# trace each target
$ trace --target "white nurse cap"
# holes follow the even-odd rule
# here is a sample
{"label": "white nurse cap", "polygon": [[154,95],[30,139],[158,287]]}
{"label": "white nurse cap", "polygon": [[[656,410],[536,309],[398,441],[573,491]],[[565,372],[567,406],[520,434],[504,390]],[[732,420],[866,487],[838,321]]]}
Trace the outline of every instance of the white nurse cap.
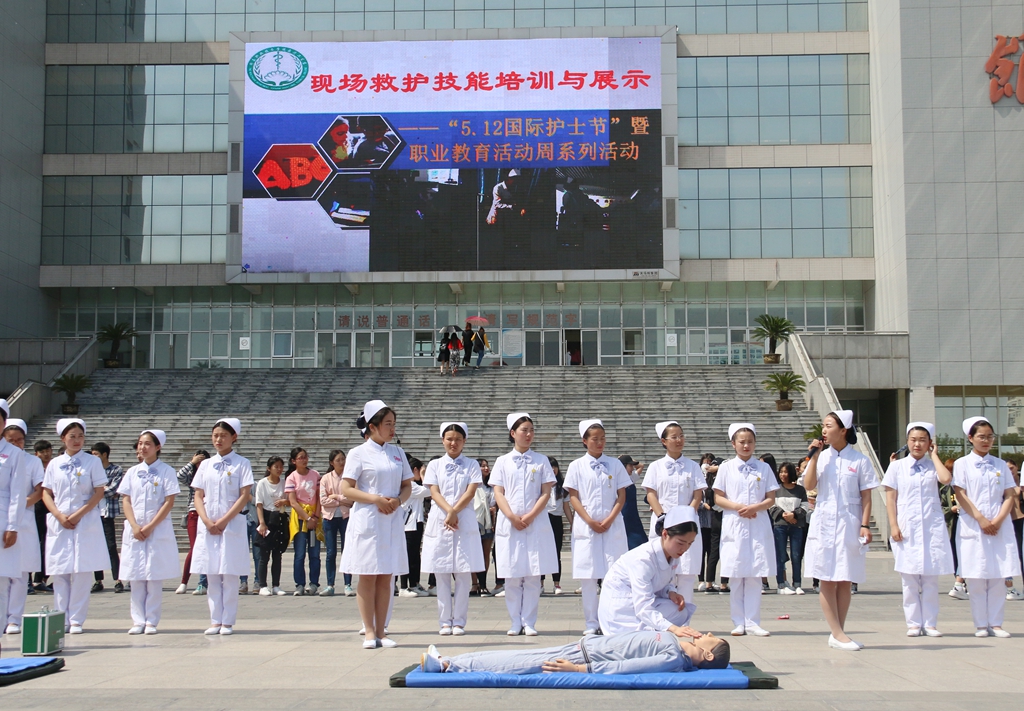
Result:
{"label": "white nurse cap", "polygon": [[20,429],[27,437],[27,425],[25,421],[21,419],[11,418],[6,420],[6,425],[4,429],[16,428]]}
{"label": "white nurse cap", "polygon": [[908,437],[912,429],[919,428],[927,431],[931,439],[935,440],[935,425],[928,422],[916,421],[908,424],[906,431]]}
{"label": "white nurse cap", "polygon": [[678,426],[682,429],[681,425],[677,421],[671,420],[673,421],[669,421],[661,422],[657,423],[655,427],[656,433],[659,439],[663,438],[665,430],[670,426],[674,425]]}
{"label": "white nurse cap", "polygon": [[62,436],[69,427],[75,424],[81,425],[84,434],[86,430],[86,425],[83,419],[75,418],[64,418],[57,421],[56,426],[56,431],[59,436]]}
{"label": "white nurse cap", "polygon": [[163,430],[153,429],[146,429],[140,433],[139,437],[145,434],[149,433],[155,438],[157,442],[161,447],[165,444],[166,440],[166,435]]}
{"label": "white nurse cap", "polygon": [[590,419],[588,420],[584,420],[579,422],[579,428],[580,436],[583,437],[585,436],[588,429],[594,426],[598,426],[604,429],[602,421],[599,419]]}
{"label": "white nurse cap", "polygon": [[728,432],[729,438],[731,441],[738,430],[744,429],[748,429],[753,432],[756,438],[756,429],[753,424],[749,423],[734,423],[730,425]]}
{"label": "white nurse cap", "polygon": [[456,426],[462,429],[466,437],[468,437],[468,427],[466,423],[462,422],[453,422],[445,422],[441,423],[440,428],[440,436],[443,440],[446,429],[447,430],[450,426]]}
{"label": "white nurse cap", "polygon": [[364,421],[367,423],[378,413],[382,410],[388,407],[384,401],[380,400],[372,400],[365,403],[362,412]]}
{"label": "white nurse cap", "polygon": [[3,417],[5,419],[9,418],[10,414],[10,406],[7,400],[0,398],[0,411],[2,411]]}
{"label": "white nurse cap", "polygon": [[965,435],[970,437],[970,431],[977,423],[982,422],[988,424],[991,428],[991,423],[988,418],[979,416],[971,417],[963,421],[962,428]]}
{"label": "white nurse cap", "polygon": [[854,423],[854,412],[851,410],[837,410],[832,412],[838,419],[844,429],[850,429]]}
{"label": "white nurse cap", "polygon": [[506,429],[511,431],[513,427],[517,421],[523,418],[530,418],[529,413],[525,412],[519,412],[515,413],[507,414],[506,421]]}
{"label": "white nurse cap", "polygon": [[662,527],[666,529],[688,522],[698,523],[698,519],[696,511],[689,505],[678,505],[672,509],[667,513]]}
{"label": "white nurse cap", "polygon": [[218,419],[214,426],[214,428],[221,424],[227,425],[236,435],[240,435],[242,427],[239,419],[228,417]]}

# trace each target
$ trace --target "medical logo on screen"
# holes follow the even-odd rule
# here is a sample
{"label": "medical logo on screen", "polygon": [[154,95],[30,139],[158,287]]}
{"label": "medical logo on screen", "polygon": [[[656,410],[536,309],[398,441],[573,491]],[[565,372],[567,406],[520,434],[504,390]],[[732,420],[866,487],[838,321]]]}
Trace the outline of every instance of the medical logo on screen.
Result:
{"label": "medical logo on screen", "polygon": [[658,269],[663,265],[660,37],[432,42],[302,43],[286,47],[248,44],[244,128],[243,214],[243,260],[249,272],[354,272],[606,269]]}

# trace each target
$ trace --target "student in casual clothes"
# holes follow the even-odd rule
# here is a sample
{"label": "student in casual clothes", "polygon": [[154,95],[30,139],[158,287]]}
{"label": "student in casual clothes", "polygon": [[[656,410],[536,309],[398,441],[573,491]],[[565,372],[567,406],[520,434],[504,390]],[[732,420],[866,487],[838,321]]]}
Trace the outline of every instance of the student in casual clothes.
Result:
{"label": "student in casual clothes", "polygon": [[[191,485],[200,464],[210,456],[208,451],[201,449],[195,452],[190,462],[177,471],[177,476],[180,486],[189,486],[187,510],[185,518],[185,524],[189,541],[189,549],[184,563],[181,581],[174,593],[183,594],[187,592],[187,586],[191,576],[191,565],[194,547],[198,531],[199,517],[194,502],[195,490]],[[193,595],[206,595],[206,577],[203,573],[200,577],[198,585]]]}
{"label": "student in casual clothes", "polygon": [[[778,594],[787,595],[803,595],[802,582],[802,565],[804,543],[807,521],[807,497],[806,490],[796,483],[797,473],[796,466],[790,462],[785,462],[779,467],[778,474],[781,486],[776,492],[775,503],[768,511],[773,527],[777,568],[776,577]],[[786,568],[787,546],[793,572],[791,585],[786,580]]]}
{"label": "student in casual clothes", "polygon": [[623,521],[626,528],[628,546],[630,550],[639,547],[648,541],[649,537],[640,516],[637,501],[637,484],[643,481],[642,475],[643,465],[627,454],[618,456],[619,461],[623,464],[631,481],[631,486],[626,489],[626,497],[622,512]]}
{"label": "student in casual clothes", "polygon": [[241,430],[241,422],[236,418],[223,418],[214,423],[211,438],[217,454],[201,463],[192,484],[196,491],[195,505],[201,522],[195,546],[195,567],[198,572],[207,574],[208,586],[208,602],[212,624],[203,634],[210,635],[231,635],[237,618],[238,596],[240,576],[249,572],[250,548],[247,541],[247,525],[244,516],[240,515],[249,501],[254,482],[250,462],[232,450]]}
{"label": "student in casual clothes", "polygon": [[[423,558],[422,547],[425,526],[424,503],[431,495],[430,489],[424,485],[423,478],[427,467],[418,458],[410,457],[409,464],[413,474],[410,497],[402,506],[404,512],[406,544],[408,559],[408,573],[399,577],[398,597],[424,597],[437,593],[431,582],[430,592],[420,584]],[[429,580],[434,581],[433,570],[431,574]]]}
{"label": "student in casual clothes", "polygon": [[599,597],[599,582],[618,559],[629,550],[624,523],[621,516],[627,489],[632,483],[620,461],[603,455],[606,439],[605,430],[600,420],[592,419],[579,422],[579,430],[587,454],[571,463],[565,481],[565,488],[575,515],[572,531],[573,577],[581,583],[585,624],[584,635],[598,634],[600,627],[598,611]]}
{"label": "student in casual clothes", "polygon": [[[125,471],[120,466],[109,461],[111,450],[106,442],[98,442],[91,448],[91,453],[100,459],[107,476],[107,483],[104,493],[104,497],[99,506],[100,517],[109,557],[110,567],[114,581],[114,593],[124,592],[124,587],[119,574],[119,555],[115,519],[120,513],[118,489]],[[103,590],[104,570],[97,570],[94,574],[95,581],[91,589],[92,594]]]}
{"label": "student in casual clothes", "polygon": [[117,491],[123,502],[125,521],[120,559],[125,576],[131,584],[131,613],[133,624],[127,633],[131,635],[156,634],[161,617],[163,580],[177,577],[179,561],[173,526],[169,518],[175,498],[180,491],[175,470],[158,459],[166,439],[165,432],[151,428],[140,433],[135,450],[143,461],[126,472]]}
{"label": "student in casual clothes", "polygon": [[[293,576],[296,588],[293,596],[314,595],[318,592],[320,579],[320,543],[324,538],[319,495],[320,476],[318,472],[308,467],[308,453],[301,446],[291,449],[289,470],[286,480],[285,491],[291,507],[290,533],[294,548]],[[305,564],[307,553],[309,561],[309,582],[307,586]]]}
{"label": "student in casual clothes", "polygon": [[[41,498],[34,506],[34,512],[40,552],[41,567],[34,577],[34,585],[29,594],[40,592],[52,591],[52,585],[47,585],[46,559],[45,544],[47,532],[47,520],[48,510]],[[42,464],[44,471],[53,457],[53,446],[48,440],[39,440],[34,443],[33,452]]]}
{"label": "student in casual clothes", "polygon": [[[284,463],[281,457],[273,456],[268,459],[265,477],[257,483],[255,496],[258,525],[256,536],[256,544],[262,548],[257,576],[263,587],[259,591],[260,596],[287,595],[280,587],[282,565],[282,554],[289,547],[290,506],[289,499],[285,492],[285,482],[283,478]],[[271,577],[268,579],[268,564]]]}
{"label": "student in casual clothes", "polygon": [[[323,519],[323,530],[326,546],[326,560],[327,586],[320,592],[320,596],[333,596],[335,593],[338,553],[344,550],[344,543],[350,511],[353,502],[346,498],[340,489],[346,458],[345,451],[338,449],[330,451],[328,472],[320,479],[320,502]],[[352,575],[343,574],[345,596],[354,596],[355,592],[352,587]]]}
{"label": "student in casual clothes", "polygon": [[[42,499],[42,484],[44,476],[44,469],[39,458],[25,452],[22,459],[30,474],[24,478],[25,509],[22,513],[17,543],[21,553],[21,577],[11,577],[6,609],[4,617],[0,617],[0,626],[6,625],[5,634],[19,634],[28,594],[32,590],[31,573],[41,570],[41,557],[39,548],[36,544],[36,532],[34,512],[35,504]],[[23,420],[9,417],[3,430],[3,437],[6,442],[23,451],[25,447],[27,432],[27,425]]]}
{"label": "student in casual clothes", "polygon": [[[553,595],[559,595],[564,594],[560,585],[562,568],[561,559],[564,541],[565,523],[567,518],[571,525],[573,518],[573,513],[568,496],[564,488],[564,476],[560,471],[559,463],[554,457],[549,457],[549,462],[556,477],[556,481],[551,493],[547,509],[554,537],[558,562],[558,571],[552,574],[553,588]],[[543,588],[544,576],[542,576],[542,592]]]}
{"label": "student in casual clothes", "polygon": [[489,484],[490,467],[486,459],[481,458],[477,460],[481,470],[482,482],[478,487],[474,496],[474,510],[476,515],[481,541],[484,558],[484,568],[482,572],[474,574],[474,586],[471,590],[471,594],[475,592],[482,596],[490,596],[491,592],[487,587],[487,576],[491,559],[491,553],[494,536],[494,517],[496,510],[493,491]]}
{"label": "student in casual clothes", "polygon": [[85,422],[77,417],[58,420],[56,428],[65,448],[65,453],[51,460],[44,475],[43,500],[48,510],[46,550],[46,568],[54,582],[54,607],[65,614],[65,630],[71,634],[82,634],[89,604],[89,582],[94,571],[105,567],[110,562],[97,507],[103,498],[108,479],[100,459],[83,450],[86,432]]}
{"label": "student in casual clothes", "polygon": [[756,441],[756,430],[751,423],[733,423],[729,429],[729,436],[737,456],[720,466],[714,485],[717,505],[724,509],[721,548],[722,573],[729,577],[731,587],[730,600],[732,622],[735,626],[731,634],[737,636],[748,634],[756,636],[768,636],[769,632],[760,626],[761,577],[775,575],[775,560],[771,521],[766,511],[774,504],[775,493],[779,486],[769,466],[753,457]]}

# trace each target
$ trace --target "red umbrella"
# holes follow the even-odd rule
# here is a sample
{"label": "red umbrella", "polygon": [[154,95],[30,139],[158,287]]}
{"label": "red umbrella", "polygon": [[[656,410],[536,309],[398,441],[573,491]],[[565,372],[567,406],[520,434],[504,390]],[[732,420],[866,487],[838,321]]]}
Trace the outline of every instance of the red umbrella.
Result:
{"label": "red umbrella", "polygon": [[466,318],[466,322],[473,325],[490,325],[489,319],[485,317],[481,316],[471,316]]}

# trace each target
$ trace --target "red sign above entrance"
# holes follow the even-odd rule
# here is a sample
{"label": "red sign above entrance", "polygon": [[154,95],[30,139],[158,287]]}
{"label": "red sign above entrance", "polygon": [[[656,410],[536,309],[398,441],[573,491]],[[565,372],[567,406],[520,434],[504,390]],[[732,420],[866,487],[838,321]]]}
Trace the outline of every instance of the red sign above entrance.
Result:
{"label": "red sign above entrance", "polygon": [[996,38],[996,45],[990,57],[985,65],[985,70],[990,76],[990,82],[989,89],[990,101],[994,104],[1004,98],[1016,95],[1018,101],[1024,104],[1024,74],[1018,68],[1016,88],[1009,82],[1015,66],[1013,59],[1009,58],[1017,54],[1020,48],[1020,41],[1024,39],[1024,35],[1014,37],[999,35]]}

